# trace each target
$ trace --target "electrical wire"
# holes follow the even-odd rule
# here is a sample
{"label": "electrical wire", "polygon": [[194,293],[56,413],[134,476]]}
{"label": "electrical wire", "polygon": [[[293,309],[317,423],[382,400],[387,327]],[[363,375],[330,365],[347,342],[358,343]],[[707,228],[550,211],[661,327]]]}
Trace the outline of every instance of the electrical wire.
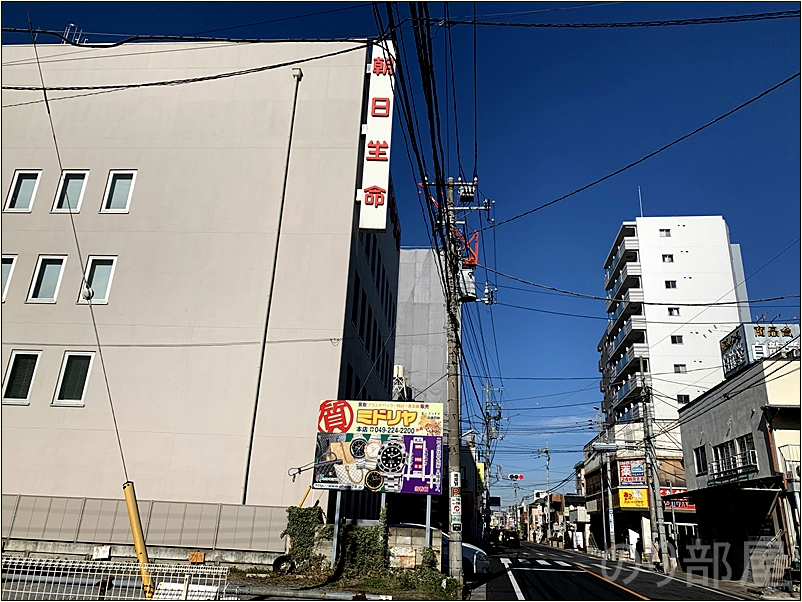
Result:
{"label": "electrical wire", "polygon": [[800,71],[771,87],[752,98],[702,126],[631,163],[582,187],[546,203],[529,210],[493,224],[486,227],[486,229],[495,228],[519,219],[571,197],[632,168],[713,125],[787,84],[800,76]]}
{"label": "electrical wire", "polygon": [[[106,367],[92,302],[92,294],[86,295],[86,297],[91,319],[106,389],[121,460],[125,481],[129,481],[123,448],[122,444]],[[52,116],[47,98],[46,88],[41,68],[38,62],[38,50],[28,7],[26,2],[26,10],[33,47],[36,58],[41,84],[41,88],[43,95],[60,173],[64,174],[64,170]],[[92,291],[86,279],[86,267],[81,250],[73,214],[74,213],[68,190],[65,187],[65,194],[70,222],[82,275],[82,291]]]}

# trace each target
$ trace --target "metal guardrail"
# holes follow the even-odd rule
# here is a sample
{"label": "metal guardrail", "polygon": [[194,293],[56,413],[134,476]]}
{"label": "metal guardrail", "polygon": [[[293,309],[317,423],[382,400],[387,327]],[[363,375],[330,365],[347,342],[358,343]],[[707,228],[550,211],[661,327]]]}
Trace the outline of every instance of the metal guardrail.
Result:
{"label": "metal guardrail", "polygon": [[710,481],[721,479],[747,472],[758,470],[757,450],[748,450],[720,460],[716,460],[709,463],[708,477]]}
{"label": "metal guardrail", "polygon": [[218,600],[224,597],[228,578],[229,569],[225,567],[155,564],[145,565],[155,587],[150,596],[146,595],[141,576],[142,567],[137,563],[117,563],[96,561],[49,560],[2,556],[2,600]]}

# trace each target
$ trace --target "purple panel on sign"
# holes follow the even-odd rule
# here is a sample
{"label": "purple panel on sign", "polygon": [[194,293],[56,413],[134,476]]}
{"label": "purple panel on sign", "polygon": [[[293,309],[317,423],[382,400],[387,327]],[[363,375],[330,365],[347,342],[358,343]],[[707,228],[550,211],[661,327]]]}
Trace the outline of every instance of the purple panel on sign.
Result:
{"label": "purple panel on sign", "polygon": [[404,471],[401,493],[442,494],[442,438],[434,436],[420,436],[404,435],[404,443],[409,459]]}

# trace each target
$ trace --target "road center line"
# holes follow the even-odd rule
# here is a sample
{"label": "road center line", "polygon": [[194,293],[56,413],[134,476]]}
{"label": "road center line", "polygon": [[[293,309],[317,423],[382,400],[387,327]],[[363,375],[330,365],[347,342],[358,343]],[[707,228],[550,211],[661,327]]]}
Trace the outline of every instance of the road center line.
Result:
{"label": "road center line", "polygon": [[501,562],[505,567],[506,571],[511,582],[515,592],[518,600],[526,600],[512,572],[511,567],[511,560],[508,558],[501,558]]}
{"label": "road center line", "polygon": [[643,600],[649,600],[649,598],[643,596],[619,584],[593,572],[584,568],[580,567],[581,570],[598,578],[619,588]]}

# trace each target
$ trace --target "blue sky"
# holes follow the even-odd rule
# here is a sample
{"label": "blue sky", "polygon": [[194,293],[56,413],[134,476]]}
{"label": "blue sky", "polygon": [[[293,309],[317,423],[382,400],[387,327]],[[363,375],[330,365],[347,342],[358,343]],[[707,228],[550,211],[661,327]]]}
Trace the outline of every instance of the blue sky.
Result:
{"label": "blue sky", "polygon": [[[479,27],[477,33],[477,91],[478,171],[481,192],[495,201],[498,221],[549,201],[620,168],[704,124],[800,70],[800,24],[798,18],[730,24],[616,29],[530,29]],[[498,228],[495,235],[485,233],[482,262],[525,279],[579,292],[602,294],[603,261],[621,222],[638,215],[638,185],[642,190],[644,215],[724,215],[733,242],[740,243],[748,276],[800,238],[800,89],[799,78],[727,119],[626,172],[555,205]],[[481,349],[468,355],[473,373],[484,374],[486,363],[497,387],[500,363],[509,431],[495,456],[506,472],[523,472],[525,491],[545,485],[545,459],[530,452],[548,443],[554,451],[551,463],[552,485],[569,475],[592,431],[570,434],[568,425],[593,419],[599,400],[597,346],[605,321],[549,315],[498,306],[493,307],[498,358],[489,314],[484,304],[470,309]],[[81,3],[28,3],[34,26],[62,31],[69,22],[80,26],[92,42],[119,40],[101,33],[190,35],[227,28],[207,35],[272,38],[368,36],[376,34],[372,8],[368,3]],[[659,20],[707,17],[798,9],[799,3],[749,2],[479,3],[478,19],[563,23]],[[473,174],[473,29],[467,25],[452,28],[462,169]],[[405,246],[423,246],[428,241],[397,120],[393,171]],[[751,299],[800,293],[800,247],[797,243],[747,281]],[[604,318],[603,302],[499,288],[499,302]],[[440,29],[433,40],[442,116],[445,125],[445,30]],[[4,27],[26,27],[25,3],[3,2],[2,19]],[[453,110],[448,106],[449,173],[457,175]],[[770,317],[800,315],[799,309],[788,302],[763,307]],[[354,6],[348,10],[245,27],[241,25]],[[472,3],[450,3],[451,17],[472,17]],[[426,122],[418,75],[410,73],[422,122]],[[3,34],[3,43],[27,43],[24,36]],[[578,378],[561,381],[516,380],[512,377]],[[431,3],[431,16],[443,15],[443,3]],[[512,488],[500,487],[495,491],[511,502]],[[475,279],[482,284],[488,276],[479,268]],[[470,389],[465,404],[477,406]],[[409,49],[413,33],[403,30]],[[567,406],[541,410],[544,405]]]}

